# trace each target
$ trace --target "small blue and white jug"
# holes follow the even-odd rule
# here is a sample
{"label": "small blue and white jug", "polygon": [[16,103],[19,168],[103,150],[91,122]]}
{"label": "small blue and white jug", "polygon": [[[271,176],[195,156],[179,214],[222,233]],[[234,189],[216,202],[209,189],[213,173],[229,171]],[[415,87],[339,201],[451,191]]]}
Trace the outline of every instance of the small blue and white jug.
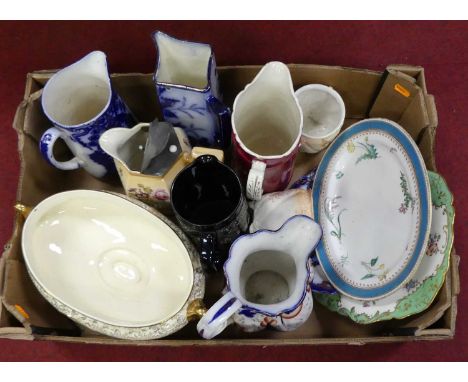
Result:
{"label": "small blue and white jug", "polygon": [[152,35],[158,50],[158,62],[154,79],[164,119],[175,126],[183,128],[192,146],[227,148],[230,143],[231,124],[230,117],[230,109],[222,103],[219,88],[214,54],[210,45],[206,44],[179,40],[159,31]]}
{"label": "small blue and white jug", "polygon": [[269,326],[282,331],[294,330],[304,323],[311,314],[313,307],[311,284],[314,274],[310,255],[318,243],[322,235],[321,227],[309,217],[302,215],[296,215],[286,221],[278,231],[263,230],[239,237],[231,246],[229,257],[224,266],[224,271],[227,282],[224,296],[213,305],[197,324],[197,330],[202,337],[210,339],[218,335],[231,323],[235,323],[248,333],[261,330]]}
{"label": "small blue and white jug", "polygon": [[[40,142],[40,149],[43,156],[50,164],[61,170],[72,170],[82,168],[95,177],[100,178],[110,172],[115,171],[115,166],[112,158],[101,149],[98,142],[102,133],[111,127],[129,127],[134,125],[135,119],[121,98],[112,88],[106,60],[106,55],[99,51],[94,51],[75,63],[59,71],[49,79],[43,90],[41,102],[44,113],[53,124],[42,136]],[[55,158],[53,152],[53,146],[58,138],[63,139],[73,154],[73,158],[67,161],[60,161]]]}

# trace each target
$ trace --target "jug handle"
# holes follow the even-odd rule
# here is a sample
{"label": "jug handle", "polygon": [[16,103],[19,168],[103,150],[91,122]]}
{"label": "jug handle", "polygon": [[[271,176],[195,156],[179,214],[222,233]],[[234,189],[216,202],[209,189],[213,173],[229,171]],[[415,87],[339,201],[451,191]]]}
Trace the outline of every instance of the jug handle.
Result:
{"label": "jug handle", "polygon": [[230,109],[221,102],[216,96],[210,95],[207,99],[207,103],[210,108],[212,112],[218,116],[219,126],[219,131],[220,137],[216,140],[221,148],[228,148],[230,144],[231,130],[231,113]]}
{"label": "jug handle", "polygon": [[242,303],[236,298],[232,292],[229,291],[214,304],[200,320],[197,325],[197,330],[200,336],[206,339],[211,339],[221,333],[231,322],[231,316],[235,313],[242,307]]}
{"label": "jug handle", "polygon": [[54,156],[53,152],[53,148],[55,143],[59,138],[63,139],[65,138],[62,132],[58,129],[54,127],[51,127],[43,134],[40,140],[40,149],[41,153],[45,160],[55,167],[62,170],[73,170],[77,169],[81,167],[81,163],[79,159],[75,157],[67,161],[57,161]]}
{"label": "jug handle", "polygon": [[219,252],[216,248],[216,234],[209,232],[211,233],[202,233],[200,239],[200,257],[203,263],[211,270],[218,271],[222,268],[223,262]]}
{"label": "jug handle", "polygon": [[252,160],[251,168],[248,175],[246,189],[246,193],[248,198],[252,200],[260,200],[262,196],[263,192],[263,182],[266,168],[266,164],[263,162],[255,160]]}

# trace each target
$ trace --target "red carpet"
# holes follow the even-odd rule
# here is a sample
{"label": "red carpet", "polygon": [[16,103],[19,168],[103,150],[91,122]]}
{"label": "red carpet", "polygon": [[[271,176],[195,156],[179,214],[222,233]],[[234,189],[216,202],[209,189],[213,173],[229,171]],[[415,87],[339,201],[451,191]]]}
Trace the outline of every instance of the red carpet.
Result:
{"label": "red carpet", "polygon": [[99,49],[107,52],[111,72],[152,72],[155,66],[156,54],[150,35],[153,30],[160,29],[181,38],[211,43],[214,48],[218,65],[261,64],[271,60],[279,60],[284,62],[324,64],[383,70],[387,65],[395,63],[420,65],[425,68],[428,91],[435,96],[439,118],[436,146],[436,160],[438,169],[446,179],[455,197],[456,218],[455,231],[455,246],[462,259],[460,271],[462,284],[455,340],[443,342],[426,342],[356,347],[332,346],[267,348],[255,347],[189,348],[148,348],[118,347],[0,340],[0,360],[155,360],[402,360],[468,360],[468,324],[466,284],[468,269],[464,256],[468,251],[468,241],[466,215],[468,208],[466,185],[468,154],[468,135],[463,129],[468,120],[468,48],[468,23],[464,22],[0,22],[0,149],[2,161],[2,185],[0,189],[0,243],[6,242],[11,233],[19,164],[16,148],[16,135],[11,126],[16,108],[23,95],[26,73],[34,70],[60,68],[74,61],[92,50]]}

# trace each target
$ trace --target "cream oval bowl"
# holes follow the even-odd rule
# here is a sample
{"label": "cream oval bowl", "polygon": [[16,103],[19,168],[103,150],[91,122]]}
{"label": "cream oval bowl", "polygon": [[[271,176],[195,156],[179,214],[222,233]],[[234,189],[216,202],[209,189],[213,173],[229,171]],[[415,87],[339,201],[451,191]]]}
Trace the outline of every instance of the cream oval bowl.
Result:
{"label": "cream oval bowl", "polygon": [[[131,333],[131,328],[151,327],[165,322],[175,316],[191,299],[203,297],[203,277],[199,263],[191,245],[180,230],[164,218],[148,208],[123,196],[97,191],[77,190],[56,194],[39,203],[28,216],[23,229],[22,243],[23,251],[28,270],[39,291],[57,308],[57,302],[74,310],[76,314],[92,318],[103,326],[126,327]],[[156,338],[160,335],[145,333],[147,338]],[[124,333],[120,337],[133,337]]]}

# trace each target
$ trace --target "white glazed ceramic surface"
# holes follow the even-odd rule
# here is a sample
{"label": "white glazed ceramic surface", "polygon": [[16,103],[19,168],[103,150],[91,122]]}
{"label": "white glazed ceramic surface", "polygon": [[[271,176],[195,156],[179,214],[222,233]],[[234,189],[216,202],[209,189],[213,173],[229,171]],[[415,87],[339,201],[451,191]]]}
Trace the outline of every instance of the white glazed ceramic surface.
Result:
{"label": "white glazed ceramic surface", "polygon": [[[201,147],[196,147],[192,149],[184,130],[178,127],[174,128],[181,147],[181,153],[171,166],[163,176],[159,176],[148,174],[144,174],[140,172],[149,125],[148,123],[140,123],[130,129],[117,127],[108,130],[99,138],[99,143],[103,151],[113,158],[116,167],[123,186],[127,195],[142,201],[147,204],[157,209],[165,211],[169,208],[170,190],[173,181],[179,172],[198,156],[208,154],[216,156],[220,161],[224,161],[224,155],[222,150],[212,149]],[[130,141],[132,144],[125,144]]]}
{"label": "white glazed ceramic surface", "polygon": [[64,309],[70,317],[85,325],[109,335],[115,330],[117,337],[141,339],[152,338],[168,334],[186,319],[184,311],[179,323],[165,328],[170,331],[164,334],[155,326],[163,324],[180,313],[194,291],[193,286],[197,284],[196,296],[203,295],[203,286],[201,286],[199,263],[192,264],[193,253],[189,253],[187,245],[171,227],[148,210],[119,196],[97,191],[77,190],[53,195],[35,207],[25,222],[22,239],[23,252],[29,272],[41,292],[55,307]]}
{"label": "white glazed ceramic surface", "polygon": [[429,172],[432,198],[432,221],[429,242],[424,256],[415,274],[405,285],[386,297],[371,301],[360,301],[344,295],[333,295],[315,294],[316,299],[332,310],[349,317],[354,321],[365,324],[394,318],[401,319],[420,312],[428,307],[434,299],[443,283],[449,264],[453,240],[453,230],[454,210],[452,204],[453,198],[443,178],[438,174]]}
{"label": "white glazed ceramic surface", "polygon": [[[117,127],[110,129],[103,133],[99,140],[100,147],[117,162],[118,162],[125,167],[127,171],[132,172],[136,175],[143,175],[139,172],[143,158],[144,149],[147,138],[147,134],[150,124],[148,123],[140,123],[130,128]],[[181,151],[188,153],[191,151],[191,147],[189,143],[186,135],[181,128],[175,127],[174,130],[181,146]],[[125,144],[136,136],[138,137],[139,142],[135,142],[132,147]],[[138,170],[132,169],[128,166],[131,162]],[[136,146],[139,145],[140,151],[136,152]]]}
{"label": "white glazed ceramic surface", "polygon": [[313,278],[313,270],[309,256],[319,241],[322,233],[320,226],[307,216],[300,215],[290,218],[278,231],[269,231],[265,230],[239,237],[231,247],[229,257],[225,264],[224,269],[227,285],[224,296],[214,304],[198,323],[197,329],[202,337],[210,339],[222,332],[228,325],[234,322],[249,332],[261,330],[269,326],[279,330],[287,331],[296,329],[306,321],[312,310],[313,305],[310,284]]}
{"label": "white glazed ceramic surface", "polygon": [[295,215],[305,215],[312,218],[313,214],[312,205],[311,194],[310,190],[295,189],[285,191],[266,194],[262,196],[261,200],[250,203],[253,210],[253,219],[249,229],[251,233],[262,229],[271,230],[277,230],[290,218]]}
{"label": "white glazed ceramic surface", "polygon": [[220,92],[215,57],[210,45],[201,43],[180,40],[159,31],[152,34],[158,49],[158,61],[157,68],[154,78],[158,94],[160,106],[165,120],[184,129],[193,146],[226,148],[230,142],[230,110],[222,102],[222,96]]}
{"label": "white glazed ceramic surface", "polygon": [[89,54],[77,62],[57,72],[46,84],[43,91],[42,100],[42,105],[45,113],[50,120],[56,122],[62,126],[68,126],[72,127],[86,123],[93,119],[97,119],[106,109],[109,105],[111,100],[111,83],[107,68],[106,55],[100,51],[94,51]]}
{"label": "white glazed ceramic surface", "polygon": [[[246,153],[258,159],[276,159],[288,156],[298,145],[302,130],[302,113],[297,100],[294,94],[292,81],[288,67],[280,62],[270,62],[263,66],[252,82],[247,85],[236,97],[233,106],[232,123],[235,139]],[[266,154],[256,151],[255,148],[269,150],[272,145],[276,145],[279,138],[283,138],[280,143],[286,148],[282,151]]]}
{"label": "white glazed ceramic surface", "polygon": [[[314,184],[314,196],[319,195],[317,220],[322,226],[324,233],[323,240],[318,252],[319,261],[331,282],[344,294],[365,299],[377,298],[390,293],[407,281],[417,266],[424,253],[430,225],[430,197],[426,170],[418,150],[409,136],[396,124],[381,120],[369,120],[353,125],[330,148],[319,167],[317,174],[320,180]],[[398,133],[407,145],[414,146],[411,155],[398,138]],[[420,168],[420,177],[415,173]]]}
{"label": "white glazed ceramic surface", "polygon": [[331,87],[319,84],[311,84],[300,88],[295,93],[302,111],[303,117],[303,130],[301,140],[301,150],[310,153],[316,153],[322,150],[328,146],[338,134],[343,124],[345,117],[345,105],[340,95]]}
{"label": "white glazed ceramic surface", "polygon": [[[263,184],[268,165],[274,163],[278,165],[274,160],[282,159],[286,162],[290,161],[290,157],[298,147],[302,131],[302,112],[294,92],[292,80],[288,67],[284,63],[273,61],[264,65],[253,81],[246,86],[236,97],[234,101],[233,110],[231,121],[235,143],[245,154],[252,157],[246,188],[247,198],[254,200],[259,200],[263,193]],[[234,149],[235,154],[240,149]]]}
{"label": "white glazed ceramic surface", "polygon": [[158,69],[155,75],[155,80],[159,83],[177,85],[199,89],[203,89],[208,86],[209,64],[212,54],[212,49],[208,44],[179,40],[161,32],[156,32],[154,37],[157,44],[159,60],[158,65]]}
{"label": "white glazed ceramic surface", "polygon": [[[99,51],[93,51],[75,63],[57,72],[46,84],[43,90],[41,100],[43,111],[54,126],[45,131],[41,138],[39,145],[43,157],[53,166],[62,170],[73,170],[81,167],[94,176],[99,178],[115,171],[112,159],[101,150],[98,141],[101,134],[108,129],[115,126],[127,127],[134,121],[134,117],[121,98],[112,88],[105,54]],[[73,154],[73,158],[66,161],[58,161],[54,155],[54,146],[57,139],[63,139]]]}

